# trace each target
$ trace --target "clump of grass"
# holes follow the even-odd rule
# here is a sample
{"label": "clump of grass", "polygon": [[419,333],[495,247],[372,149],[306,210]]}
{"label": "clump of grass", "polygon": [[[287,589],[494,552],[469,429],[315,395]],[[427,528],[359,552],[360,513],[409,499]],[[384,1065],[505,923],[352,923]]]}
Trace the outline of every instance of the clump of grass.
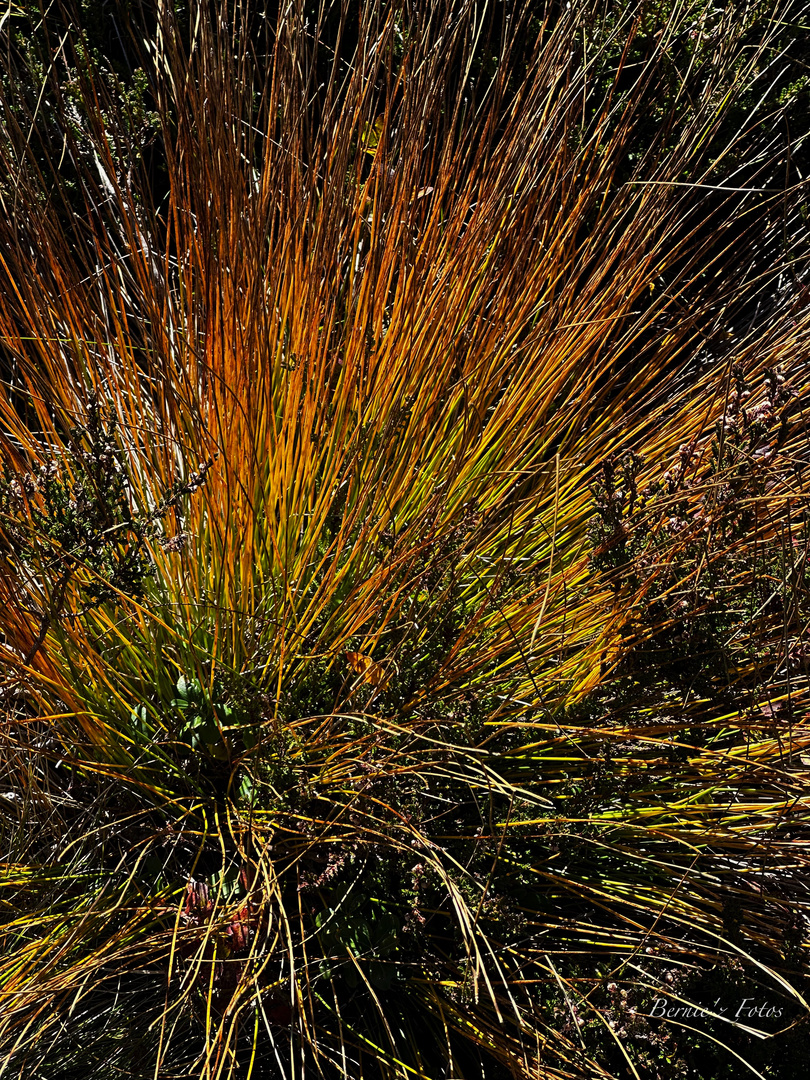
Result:
{"label": "clump of grass", "polygon": [[[193,11],[186,39],[165,7],[146,28],[136,91],[114,96],[78,37],[67,35],[42,78],[41,109],[4,83],[0,317],[4,364],[0,522],[6,839],[0,1030],[7,1069],[20,1075],[393,1077],[673,1075],[720,1046],[735,1069],[758,1054],[720,1015],[703,1028],[656,1024],[652,999],[706,995],[717,986],[776,997],[800,1024],[807,902],[802,841],[806,783],[806,333],[800,189],[784,181],[790,150],[754,117],[730,134],[727,119],[767,72],[785,18],[727,21],[685,55],[676,90],[671,69],[698,9],[669,8],[648,39],[649,10],[511,13],[500,39],[475,6],[449,4],[411,15],[370,2],[358,13],[286,9],[274,23],[249,6]],[[145,130],[158,130],[159,158],[141,152]],[[646,109],[667,103],[653,134]]]}

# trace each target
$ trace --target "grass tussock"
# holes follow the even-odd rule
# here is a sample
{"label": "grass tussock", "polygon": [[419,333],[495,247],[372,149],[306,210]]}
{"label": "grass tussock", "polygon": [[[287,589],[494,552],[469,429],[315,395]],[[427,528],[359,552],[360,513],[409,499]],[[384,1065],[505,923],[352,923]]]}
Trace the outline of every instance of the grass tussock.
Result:
{"label": "grass tussock", "polygon": [[[806,1052],[808,684],[807,341],[804,186],[792,171],[791,92],[773,95],[796,6],[587,8],[511,11],[505,23],[465,2],[396,9],[370,1],[359,11],[289,7],[273,20],[250,5],[140,13],[138,70],[124,89],[73,25],[40,20],[41,65],[16,6],[4,18],[0,252],[0,627],[4,862],[0,868],[0,1043],[6,1076],[499,1078],[799,1076]],[[660,1023],[655,1000],[715,1014]],[[781,1011],[732,1017],[742,999]]]}

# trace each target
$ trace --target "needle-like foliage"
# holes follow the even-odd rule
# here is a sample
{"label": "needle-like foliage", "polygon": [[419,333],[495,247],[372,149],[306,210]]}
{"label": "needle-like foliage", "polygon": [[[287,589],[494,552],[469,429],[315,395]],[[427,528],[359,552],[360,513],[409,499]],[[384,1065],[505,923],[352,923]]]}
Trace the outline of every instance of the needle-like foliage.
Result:
{"label": "needle-like foliage", "polygon": [[124,87],[68,17],[45,13],[26,39],[20,7],[5,12],[0,228],[0,643],[3,721],[0,1037],[5,1075],[37,1077],[534,1078],[804,1075],[804,939],[807,923],[808,603],[806,230],[787,64],[797,5],[575,5],[491,11],[464,1],[398,7],[370,1],[360,6],[288,6],[272,17],[247,2],[141,12],[139,68]]}

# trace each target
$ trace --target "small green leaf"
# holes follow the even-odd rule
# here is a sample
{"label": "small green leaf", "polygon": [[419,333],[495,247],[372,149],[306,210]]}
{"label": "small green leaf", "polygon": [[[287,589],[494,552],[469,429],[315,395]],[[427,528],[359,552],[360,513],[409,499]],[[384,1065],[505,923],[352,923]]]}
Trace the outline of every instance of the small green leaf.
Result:
{"label": "small green leaf", "polygon": [[177,681],[176,688],[180,698],[190,702],[199,700],[202,696],[202,686],[198,680],[187,680],[184,676],[180,676]]}
{"label": "small green leaf", "polygon": [[252,806],[255,794],[255,788],[251,775],[245,774],[240,781],[238,791],[238,800]]}
{"label": "small green leaf", "polygon": [[145,705],[141,705],[131,711],[130,717],[130,721],[134,730],[140,734],[145,734],[148,714],[147,709]]}

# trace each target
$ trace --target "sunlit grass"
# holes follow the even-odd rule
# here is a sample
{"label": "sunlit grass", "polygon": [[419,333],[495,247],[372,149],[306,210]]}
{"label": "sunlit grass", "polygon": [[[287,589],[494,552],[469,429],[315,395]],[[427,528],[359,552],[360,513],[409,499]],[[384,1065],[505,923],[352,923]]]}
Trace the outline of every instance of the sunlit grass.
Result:
{"label": "sunlit grass", "polygon": [[[729,133],[729,116],[765,71],[776,16],[755,48],[730,14],[682,92],[666,89],[667,58],[696,14],[676,6],[629,75],[619,61],[643,26],[635,11],[595,32],[595,10],[546,20],[525,58],[519,33],[508,34],[490,85],[473,62],[480,13],[465,5],[413,20],[371,2],[361,18],[357,50],[325,61],[327,26],[290,10],[272,28],[251,11],[193,18],[191,52],[167,14],[145,53],[166,184],[140,155],[132,115],[67,51],[78,97],[59,97],[60,61],[45,80],[47,110],[7,96],[0,234],[3,482],[0,525],[6,839],[0,1029],[7,1070],[23,1076],[199,1076],[582,1077],[637,1075],[669,1049],[627,1039],[656,994],[703,995],[706,980],[743,977],[802,1016],[807,724],[806,334],[799,190],[784,191],[782,148],[750,124]],[[665,101],[658,134],[640,141],[650,108]],[[598,45],[585,58],[570,46],[588,27]]]}

